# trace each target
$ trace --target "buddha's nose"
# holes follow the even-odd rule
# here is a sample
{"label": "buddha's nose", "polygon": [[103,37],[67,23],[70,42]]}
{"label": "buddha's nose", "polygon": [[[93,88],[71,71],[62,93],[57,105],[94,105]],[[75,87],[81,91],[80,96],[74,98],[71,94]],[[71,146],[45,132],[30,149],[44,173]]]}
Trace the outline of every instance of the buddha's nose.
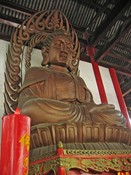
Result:
{"label": "buddha's nose", "polygon": [[66,51],[66,45],[64,44],[62,44],[61,49],[61,51]]}

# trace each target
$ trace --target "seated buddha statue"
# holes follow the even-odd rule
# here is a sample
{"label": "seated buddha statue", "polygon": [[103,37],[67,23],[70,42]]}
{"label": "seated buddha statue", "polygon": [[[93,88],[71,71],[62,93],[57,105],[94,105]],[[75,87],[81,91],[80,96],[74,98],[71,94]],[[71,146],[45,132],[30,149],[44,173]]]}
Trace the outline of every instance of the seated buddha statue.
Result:
{"label": "seated buddha statue", "polygon": [[[44,123],[51,123],[78,122],[85,122],[90,124],[97,123],[108,124],[112,125],[125,126],[125,118],[121,112],[115,109],[114,105],[110,104],[97,104],[93,101],[93,97],[90,91],[87,87],[83,79],[77,75],[79,59],[76,62],[74,55],[75,54],[73,49],[75,44],[72,40],[69,34],[64,31],[56,32],[49,34],[45,42],[43,39],[42,43],[43,45],[41,50],[43,58],[42,65],[41,67],[32,67],[27,70],[25,77],[24,82],[19,92],[19,96],[18,105],[22,113],[27,115],[31,117],[32,121],[32,125]],[[77,57],[79,58],[80,49],[78,46],[77,53]],[[79,45],[79,43],[76,44]]]}

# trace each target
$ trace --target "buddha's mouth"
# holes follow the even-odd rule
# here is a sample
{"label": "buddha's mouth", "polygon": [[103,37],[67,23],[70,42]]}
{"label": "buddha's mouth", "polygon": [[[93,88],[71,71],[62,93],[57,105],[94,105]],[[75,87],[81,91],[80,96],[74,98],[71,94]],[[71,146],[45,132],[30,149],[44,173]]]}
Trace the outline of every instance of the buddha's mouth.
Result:
{"label": "buddha's mouth", "polygon": [[60,56],[61,60],[66,61],[67,60],[67,56],[68,56],[66,52],[60,52]]}

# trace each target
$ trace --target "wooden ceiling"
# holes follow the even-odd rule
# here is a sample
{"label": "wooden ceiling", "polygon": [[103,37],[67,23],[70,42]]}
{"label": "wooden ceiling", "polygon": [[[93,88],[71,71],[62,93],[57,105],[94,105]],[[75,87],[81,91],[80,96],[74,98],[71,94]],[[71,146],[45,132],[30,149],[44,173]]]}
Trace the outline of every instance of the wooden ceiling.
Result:
{"label": "wooden ceiling", "polygon": [[124,97],[128,108],[129,114],[131,110],[131,1],[129,0],[0,0],[0,39],[4,40],[9,41],[12,33],[15,29],[17,25],[22,23],[23,20],[27,18],[31,15],[38,11],[50,9],[58,9],[62,11],[66,15],[70,22],[76,30],[81,44],[81,59],[85,61],[90,62],[90,58],[86,53],[86,48],[90,45],[95,48],[95,61],[101,65],[105,67],[111,67],[115,68],[122,91]]}

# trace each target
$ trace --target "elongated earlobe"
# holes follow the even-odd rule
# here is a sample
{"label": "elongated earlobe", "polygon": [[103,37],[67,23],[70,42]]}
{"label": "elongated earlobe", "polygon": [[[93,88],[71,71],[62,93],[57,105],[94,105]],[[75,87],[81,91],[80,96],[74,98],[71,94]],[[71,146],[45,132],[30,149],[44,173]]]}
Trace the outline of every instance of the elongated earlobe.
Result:
{"label": "elongated earlobe", "polygon": [[43,59],[41,63],[42,66],[44,66],[48,64],[49,62],[48,52],[46,47],[43,47],[41,51]]}

